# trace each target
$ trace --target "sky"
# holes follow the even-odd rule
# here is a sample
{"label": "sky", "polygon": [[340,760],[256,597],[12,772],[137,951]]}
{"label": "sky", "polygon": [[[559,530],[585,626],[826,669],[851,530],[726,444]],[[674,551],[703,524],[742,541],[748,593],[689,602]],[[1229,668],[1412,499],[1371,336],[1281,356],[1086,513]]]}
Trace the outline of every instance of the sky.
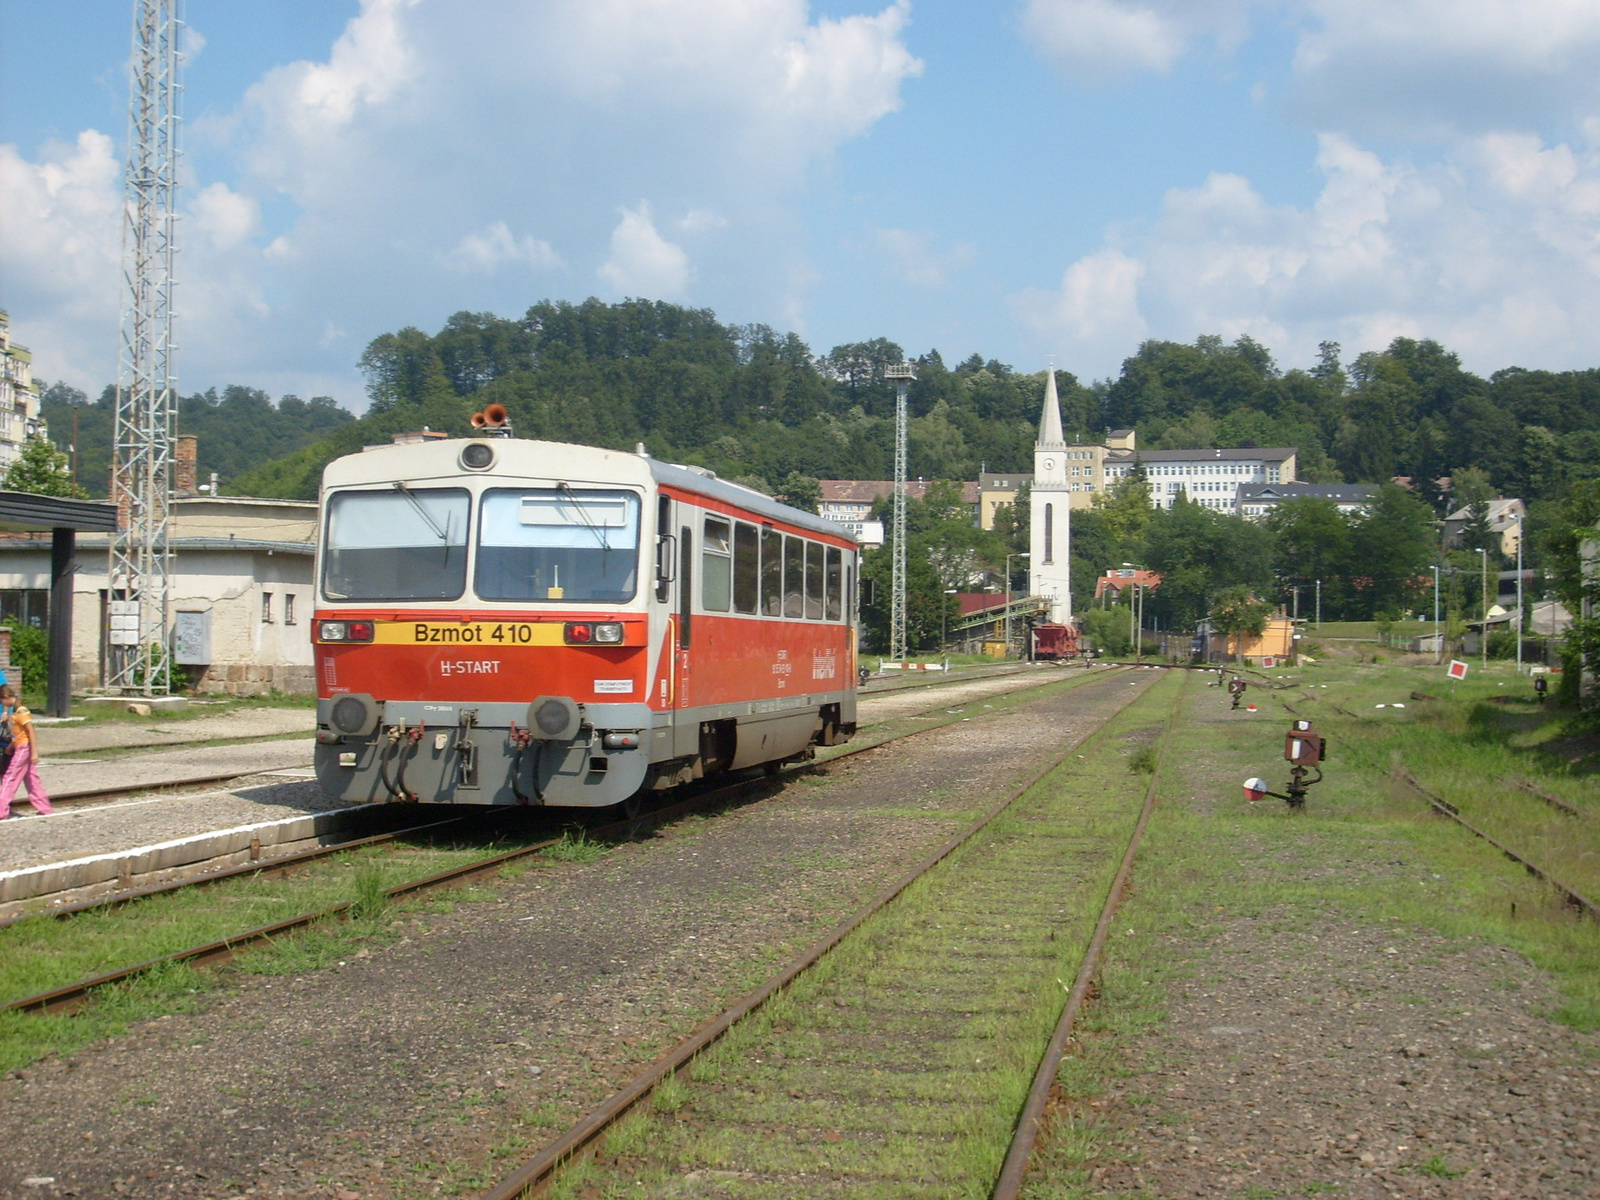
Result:
{"label": "sky", "polygon": [[[1315,364],[1319,342],[1339,341],[1346,362],[1399,336],[1437,338],[1474,370],[1600,367],[1600,22],[1595,0],[562,0],[188,0],[176,343],[181,391],[238,384],[366,406],[358,358],[373,337],[410,325],[432,333],[462,309],[518,317],[537,300],[642,297],[712,309],[722,321],[797,332],[818,352],[879,336],[954,364],[975,352],[1031,372],[1051,363],[1086,380],[1111,377],[1144,338],[1255,337],[1287,368]],[[41,378],[97,392],[115,378],[131,0],[0,0],[0,302]]]}

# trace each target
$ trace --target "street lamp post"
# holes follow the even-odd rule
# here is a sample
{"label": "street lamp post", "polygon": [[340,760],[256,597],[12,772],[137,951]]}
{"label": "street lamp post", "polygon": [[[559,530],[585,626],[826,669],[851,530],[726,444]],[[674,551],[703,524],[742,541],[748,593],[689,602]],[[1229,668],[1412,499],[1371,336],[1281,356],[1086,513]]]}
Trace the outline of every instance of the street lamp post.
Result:
{"label": "street lamp post", "polygon": [[1477,552],[1481,555],[1481,613],[1480,644],[1482,668],[1486,670],[1487,659],[1488,623],[1487,556],[1487,548],[1478,548]]}
{"label": "street lamp post", "polygon": [[1434,599],[1433,608],[1433,621],[1435,628],[1436,652],[1436,664],[1442,661],[1443,646],[1440,625],[1440,566],[1436,564],[1432,566]]}
{"label": "street lamp post", "polygon": [[[1143,591],[1136,573],[1133,579],[1133,593],[1130,597],[1130,640],[1135,651],[1135,659],[1137,663],[1142,656],[1142,605]],[[1132,569],[1136,572],[1140,569],[1135,564],[1124,562],[1123,567]]]}
{"label": "street lamp post", "polygon": [[1011,645],[1011,588],[1012,584],[1011,561],[1015,558],[1031,558],[1031,552],[1013,552],[1006,555],[1005,604],[1004,621],[1005,652],[1008,657]]}
{"label": "street lamp post", "polygon": [[1517,615],[1515,624],[1516,646],[1516,669],[1519,676],[1522,672],[1522,633],[1525,625],[1524,602],[1523,549],[1523,515],[1517,514]]}

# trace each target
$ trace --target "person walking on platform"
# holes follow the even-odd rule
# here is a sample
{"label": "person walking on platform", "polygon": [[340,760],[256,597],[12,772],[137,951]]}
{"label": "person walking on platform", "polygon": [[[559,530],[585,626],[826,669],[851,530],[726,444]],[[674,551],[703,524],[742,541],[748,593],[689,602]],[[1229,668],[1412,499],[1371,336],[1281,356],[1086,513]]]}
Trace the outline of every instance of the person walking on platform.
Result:
{"label": "person walking on platform", "polygon": [[26,785],[29,801],[39,814],[46,815],[54,812],[37,771],[33,725],[30,711],[20,703],[16,690],[9,683],[0,687],[0,722],[9,729],[11,744],[10,761],[0,782],[0,820],[8,819],[19,785]]}

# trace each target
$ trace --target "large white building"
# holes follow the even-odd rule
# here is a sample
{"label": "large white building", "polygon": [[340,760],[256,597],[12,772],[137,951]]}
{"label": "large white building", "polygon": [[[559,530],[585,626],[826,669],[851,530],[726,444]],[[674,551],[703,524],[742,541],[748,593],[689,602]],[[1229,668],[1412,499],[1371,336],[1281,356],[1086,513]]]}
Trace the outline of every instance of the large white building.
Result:
{"label": "large white building", "polygon": [[1072,616],[1070,564],[1070,512],[1072,501],[1069,449],[1063,436],[1056,382],[1053,369],[1048,372],[1038,437],[1034,450],[1034,471],[1030,496],[1030,525],[1029,594],[1050,600],[1049,620],[1065,624]]}
{"label": "large white building", "polygon": [[0,309],[0,476],[4,475],[29,437],[46,435],[40,415],[40,398],[36,384],[32,378],[31,354],[26,348],[11,342],[8,313]]}
{"label": "large white building", "polygon": [[1108,457],[1105,466],[1106,487],[1142,468],[1148,478],[1152,507],[1169,508],[1180,493],[1202,506],[1235,515],[1239,512],[1238,492],[1241,484],[1275,484],[1295,482],[1296,449],[1290,448],[1187,449],[1136,452],[1130,432],[1127,450]]}

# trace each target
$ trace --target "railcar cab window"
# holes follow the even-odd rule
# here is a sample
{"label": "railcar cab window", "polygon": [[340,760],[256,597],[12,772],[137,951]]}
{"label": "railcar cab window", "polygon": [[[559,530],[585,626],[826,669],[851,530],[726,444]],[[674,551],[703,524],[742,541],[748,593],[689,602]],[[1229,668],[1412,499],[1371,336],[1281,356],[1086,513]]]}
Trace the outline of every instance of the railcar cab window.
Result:
{"label": "railcar cab window", "polygon": [[465,590],[470,493],[453,488],[412,488],[398,482],[388,489],[337,492],[329,500],[322,584],[324,596],[334,601],[457,600]]}
{"label": "railcar cab window", "polygon": [[474,588],[481,599],[512,601],[629,601],[637,588],[640,511],[639,496],[625,491],[559,488],[555,489],[495,489],[483,493]]}

